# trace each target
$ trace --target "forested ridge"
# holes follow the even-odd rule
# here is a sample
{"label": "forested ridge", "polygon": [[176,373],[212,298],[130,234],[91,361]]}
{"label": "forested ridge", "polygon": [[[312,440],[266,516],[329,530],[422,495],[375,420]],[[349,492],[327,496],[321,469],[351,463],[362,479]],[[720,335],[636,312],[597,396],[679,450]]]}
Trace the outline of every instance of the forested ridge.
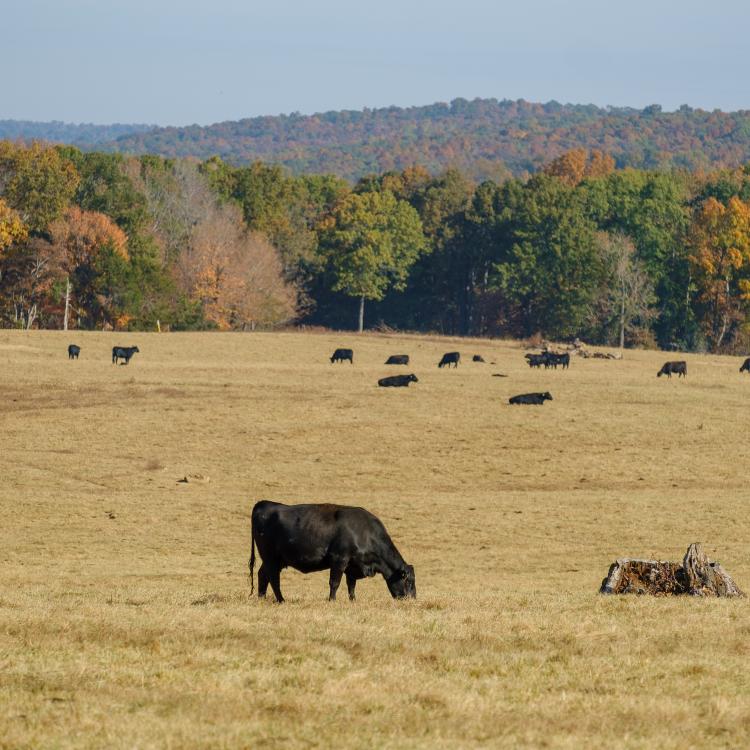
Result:
{"label": "forested ridge", "polygon": [[151,153],[171,157],[193,156],[202,159],[217,155],[236,166],[259,160],[283,165],[294,174],[331,173],[354,181],[369,173],[404,169],[417,162],[433,173],[455,167],[475,181],[527,175],[572,148],[598,149],[612,155],[618,167],[653,169],[685,168],[690,170],[738,166],[750,160],[750,112],[703,111],[685,106],[675,112],[663,112],[657,104],[641,110],[626,108],[600,108],[595,106],[486,99],[455,99],[451,103],[407,108],[392,107],[359,111],[334,111],[308,116],[296,114],[229,121],[204,127],[162,128],[121,136],[106,148],[133,154]]}
{"label": "forested ridge", "polygon": [[303,323],[341,328],[378,327],[457,334],[565,339],[580,336],[592,342],[632,346],[676,345],[690,349],[745,352],[750,346],[750,166],[691,171],[619,168],[614,156],[600,150],[570,149],[526,177],[478,181],[455,167],[434,173],[420,165],[370,174],[353,184],[331,173],[295,175],[280,166],[259,162],[237,167],[215,156],[203,161],[82,151],[74,147],[0,141],[0,324],[22,328],[145,329],[153,328],[243,330]]}
{"label": "forested ridge", "polygon": [[641,109],[630,108],[486,99],[456,99],[451,102],[405,108],[392,107],[354,111],[333,111],[306,116],[298,114],[256,117],[204,126],[158,127],[143,125],[74,125],[0,120],[0,139],[42,140],[128,154],[156,154],[172,158],[192,156],[202,160],[217,156],[238,167],[259,160],[282,165],[295,174],[331,173],[354,182],[367,174],[404,169],[416,163],[435,173],[454,167],[476,181],[526,175],[539,170],[544,164],[571,149],[601,150],[613,156],[617,166],[644,169],[705,169],[740,166],[750,160],[750,112],[705,111],[684,106],[674,112],[663,112],[657,104]]}

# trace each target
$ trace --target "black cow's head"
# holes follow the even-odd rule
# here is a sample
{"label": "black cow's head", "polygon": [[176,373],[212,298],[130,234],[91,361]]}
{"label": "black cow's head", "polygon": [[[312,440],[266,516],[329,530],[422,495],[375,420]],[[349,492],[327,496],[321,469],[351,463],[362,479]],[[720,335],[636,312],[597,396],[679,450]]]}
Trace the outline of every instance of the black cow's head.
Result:
{"label": "black cow's head", "polygon": [[417,377],[413,374],[410,374],[408,377],[409,382],[419,382]]}
{"label": "black cow's head", "polygon": [[410,565],[406,565],[405,567],[394,572],[392,576],[387,581],[387,585],[392,596],[397,599],[406,598],[416,598],[416,589],[414,568]]}
{"label": "black cow's head", "polygon": [[554,400],[549,392],[545,392],[541,394],[542,396],[542,400]]}

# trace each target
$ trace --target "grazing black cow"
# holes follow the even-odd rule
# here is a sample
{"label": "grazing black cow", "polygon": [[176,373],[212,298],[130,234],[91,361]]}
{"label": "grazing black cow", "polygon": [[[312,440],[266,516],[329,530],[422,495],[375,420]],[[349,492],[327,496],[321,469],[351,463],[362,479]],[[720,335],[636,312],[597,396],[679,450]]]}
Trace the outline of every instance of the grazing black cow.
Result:
{"label": "grazing black cow", "polygon": [[418,378],[413,373],[408,375],[403,375],[389,376],[378,380],[378,385],[382,387],[408,387],[410,382],[418,382]]}
{"label": "grazing black cow", "polygon": [[472,361],[477,362],[484,363],[485,361],[482,356],[483,355],[473,355],[472,360]]}
{"label": "grazing black cow", "polygon": [[665,363],[657,374],[657,377],[661,377],[661,375],[666,375],[670,379],[672,374],[677,374],[679,378],[681,376],[687,377],[687,366],[685,361],[672,361]]}
{"label": "grazing black cow", "polygon": [[509,404],[515,404],[543,405],[545,400],[553,400],[551,394],[548,392],[544,392],[540,393],[535,393],[523,394],[514,396],[509,399]]}
{"label": "grazing black cow", "polygon": [[456,369],[460,360],[460,352],[448,352],[443,355],[441,360],[438,365],[439,369],[447,365],[449,368],[452,363]]}
{"label": "grazing black cow", "polygon": [[138,346],[133,346],[131,347],[113,347],[112,354],[112,363],[117,365],[119,358],[124,360],[122,364],[127,365],[134,354],[139,352]]}
{"label": "grazing black cow", "polygon": [[387,365],[409,365],[409,355],[392,355],[388,357],[385,363]]}
{"label": "grazing black cow", "polygon": [[353,349],[339,348],[334,351],[334,352],[330,359],[331,363],[337,362],[350,361],[350,364],[353,364]]}
{"label": "grazing black cow", "polygon": [[72,344],[68,346],[68,355],[69,359],[78,359],[81,350],[79,346]]}
{"label": "grazing black cow", "polygon": [[381,521],[375,516],[363,508],[328,504],[311,504],[289,505],[263,500],[255,504],[252,513],[251,554],[249,561],[252,592],[256,545],[262,562],[258,572],[258,597],[265,597],[269,583],[279,604],[284,601],[280,588],[280,572],[289,566],[303,573],[330,570],[330,589],[329,600],[335,600],[341,578],[345,574],[350,601],[355,599],[356,580],[380,573],[386,581],[389,591],[394,598],[416,597],[415,575],[413,566],[407,564],[393,543]]}
{"label": "grazing black cow", "polygon": [[541,354],[537,355],[533,354],[524,355],[528,361],[530,368],[538,368],[544,365],[546,369],[548,365],[548,359],[547,354]]}
{"label": "grazing black cow", "polygon": [[740,374],[744,371],[746,371],[750,372],[750,357],[746,358],[739,370]]}

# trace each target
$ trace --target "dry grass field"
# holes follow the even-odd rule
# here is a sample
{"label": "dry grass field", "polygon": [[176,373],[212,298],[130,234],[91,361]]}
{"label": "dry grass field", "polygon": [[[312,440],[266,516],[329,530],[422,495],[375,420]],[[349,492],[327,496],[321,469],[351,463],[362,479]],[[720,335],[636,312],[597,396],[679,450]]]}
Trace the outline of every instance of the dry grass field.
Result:
{"label": "dry grass field", "polygon": [[[688,380],[655,378],[665,353],[627,352],[624,361],[574,360],[569,371],[529,371],[518,343],[351,334],[144,334],[0,332],[0,748],[717,748],[750,746],[750,609],[749,601],[605,597],[596,594],[609,565],[618,555],[681,559],[689,542],[700,541],[745,590],[750,589],[749,378],[738,373],[740,358],[688,355]],[[416,567],[417,601],[393,602],[381,577],[359,582],[357,602],[327,602],[327,574],[282,573],[283,606],[249,597],[248,563],[250,507],[261,497],[290,502],[328,501],[365,506],[380,516],[405,559]],[[510,394],[549,389],[555,399],[541,407],[510,407]],[[420,380],[407,389],[378,389],[378,376],[414,371]],[[114,343],[141,347],[129,366],[112,366],[109,353]],[[437,370],[441,353],[460,348],[466,361],[456,370]],[[355,364],[330,365],[327,358],[336,346],[354,346]],[[410,353],[410,368],[382,366],[391,353]],[[80,361],[67,361],[66,346],[72,341],[83,346]],[[480,352],[488,364],[467,361]],[[179,482],[191,474],[209,479]]]}

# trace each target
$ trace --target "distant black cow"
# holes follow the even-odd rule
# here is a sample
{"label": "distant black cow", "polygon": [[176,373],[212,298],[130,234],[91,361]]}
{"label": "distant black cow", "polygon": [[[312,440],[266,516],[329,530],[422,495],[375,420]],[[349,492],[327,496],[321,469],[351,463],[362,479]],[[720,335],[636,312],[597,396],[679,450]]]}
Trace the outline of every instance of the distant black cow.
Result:
{"label": "distant black cow", "polygon": [[447,365],[449,368],[452,363],[456,368],[460,360],[460,352],[448,352],[443,355],[441,360],[438,365],[439,369]]}
{"label": "distant black cow", "polygon": [[393,355],[389,356],[385,363],[387,365],[409,365],[409,355],[401,354],[403,355]]}
{"label": "distant black cow", "polygon": [[328,504],[311,504],[289,505],[264,500],[256,503],[252,511],[251,552],[249,563],[252,593],[256,545],[262,562],[258,572],[258,596],[265,597],[269,583],[278,602],[284,601],[280,588],[280,572],[287,567],[293,567],[303,573],[330,570],[329,587],[329,600],[335,600],[341,578],[345,574],[350,599],[354,601],[356,580],[380,573],[386,581],[389,591],[394,598],[416,597],[415,575],[413,566],[407,564],[393,543],[381,521],[375,516],[363,508]]}
{"label": "distant black cow", "polygon": [[389,376],[378,380],[378,385],[382,387],[408,387],[410,382],[418,382],[418,378],[413,373],[408,375],[403,375]]}
{"label": "distant black cow", "polygon": [[671,362],[666,362],[657,374],[657,377],[661,377],[661,375],[666,375],[670,379],[672,374],[677,374],[679,378],[681,376],[687,377],[687,366],[685,361],[673,361]]}
{"label": "distant black cow", "polygon": [[525,356],[528,361],[530,368],[540,368],[543,364],[546,368],[548,365],[548,359],[547,354],[527,354]]}
{"label": "distant black cow", "polygon": [[337,348],[334,352],[330,359],[331,363],[337,362],[342,362],[346,360],[350,361],[350,364],[353,364],[353,349]]}
{"label": "distant black cow", "polygon": [[551,394],[548,392],[544,392],[540,393],[535,393],[523,394],[514,396],[509,399],[509,404],[519,404],[542,405],[545,400],[553,400]]}
{"label": "distant black cow", "polygon": [[79,346],[72,344],[68,346],[68,355],[69,359],[78,359],[81,350]]}
{"label": "distant black cow", "polygon": [[113,347],[112,354],[112,363],[117,364],[119,359],[123,359],[122,364],[127,365],[134,354],[139,352],[138,346],[133,346],[131,347]]}
{"label": "distant black cow", "polygon": [[744,371],[746,371],[750,372],[750,357],[746,358],[739,370],[740,374]]}
{"label": "distant black cow", "polygon": [[569,353],[561,353],[549,352],[545,354],[547,360],[544,367],[552,367],[556,369],[558,365],[561,365],[563,369],[567,369],[569,367],[570,359]]}
{"label": "distant black cow", "polygon": [[473,360],[471,361],[484,363],[485,361],[482,356],[483,355],[473,355],[472,359]]}

